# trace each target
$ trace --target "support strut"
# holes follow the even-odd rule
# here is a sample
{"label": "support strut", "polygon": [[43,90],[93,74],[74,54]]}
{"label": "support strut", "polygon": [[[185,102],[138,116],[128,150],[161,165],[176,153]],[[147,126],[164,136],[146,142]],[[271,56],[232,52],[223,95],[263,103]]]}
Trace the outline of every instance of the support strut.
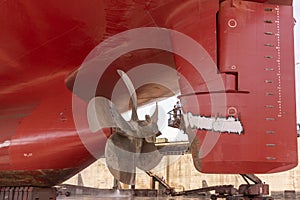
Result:
{"label": "support strut", "polygon": [[[173,187],[172,187],[161,178],[149,171],[145,172],[152,178],[152,185],[154,190],[155,182],[159,182],[161,186],[165,188],[165,195],[177,196],[202,195],[211,191],[215,191],[215,193],[209,197],[213,200],[220,198],[224,198],[227,200],[274,200],[269,194],[269,185],[262,182],[263,181],[253,174],[239,174],[242,176],[246,183],[239,186],[238,190],[232,185],[224,185],[205,187],[197,189],[181,191],[182,192],[176,192]],[[250,181],[254,183],[250,184]]]}

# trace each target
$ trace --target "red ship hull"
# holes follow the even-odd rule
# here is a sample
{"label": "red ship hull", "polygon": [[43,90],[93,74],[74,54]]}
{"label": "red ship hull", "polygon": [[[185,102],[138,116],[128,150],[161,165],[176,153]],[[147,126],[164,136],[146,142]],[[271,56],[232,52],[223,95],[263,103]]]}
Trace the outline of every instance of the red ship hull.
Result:
{"label": "red ship hull", "polygon": [[[102,41],[124,31],[142,27],[159,27],[175,30],[186,35],[201,45],[205,51],[203,55],[209,64],[216,68],[218,62],[220,72],[224,74],[225,90],[228,106],[236,108],[243,124],[244,131],[242,135],[218,133],[205,130],[198,130],[192,148],[195,166],[200,171],[214,173],[264,173],[282,171],[294,167],[297,163],[297,152],[295,127],[293,53],[292,39],[281,39],[288,45],[282,45],[282,61],[287,67],[281,69],[282,93],[282,109],[279,111],[279,103],[275,112],[269,115],[260,106],[265,105],[265,98],[251,93],[265,92],[264,86],[260,89],[251,82],[256,78],[249,79],[249,74],[256,75],[257,71],[250,68],[258,63],[251,57],[241,57],[236,63],[244,66],[236,71],[231,71],[226,68],[233,65],[230,60],[232,56],[229,47],[231,43],[230,37],[218,33],[223,29],[222,24],[218,29],[216,15],[220,8],[219,1],[203,0],[185,2],[171,1],[127,2],[105,1],[60,1],[24,1],[5,1],[0,4],[1,43],[0,56],[0,178],[1,186],[52,186],[62,182],[87,166],[103,155],[106,139],[110,135],[109,130],[95,134],[90,132],[86,117],[86,108],[91,96],[73,91],[79,69],[87,55]],[[126,55],[118,58],[107,68],[99,82],[106,87],[97,87],[95,95],[112,98],[114,88],[119,80],[116,69],[127,71],[146,63],[158,63],[170,66],[181,74],[191,87],[187,88],[183,80],[177,88],[177,76],[168,74],[162,70],[155,74],[155,80],[163,84],[148,84],[138,89],[139,103],[143,104],[156,98],[169,96],[181,91],[182,99],[185,114],[191,111],[194,115],[205,116],[219,116],[228,117],[225,112],[211,113],[211,96],[207,93],[216,91],[208,91],[203,77],[196,75],[194,68],[181,57],[170,52],[150,48],[131,52],[130,56]],[[218,140],[209,153],[199,157],[204,139],[208,134],[217,135]],[[283,34],[291,37],[292,26],[289,20],[292,16],[290,6],[280,6],[282,12],[287,14],[288,25],[282,25]],[[117,107],[122,110],[127,110],[128,99],[118,92],[115,98]],[[173,49],[183,44],[171,34],[170,38]],[[85,83],[81,88],[89,88],[91,74],[84,74]],[[272,114],[277,114],[275,122],[264,121],[268,118],[274,118]],[[82,117],[74,114],[74,101],[78,113],[83,113]],[[194,107],[193,101],[200,102],[200,107]],[[284,4],[290,4],[290,1],[280,1]],[[236,85],[236,73],[240,82]],[[265,82],[264,74],[259,80]],[[257,98],[261,104],[252,102]],[[188,50],[191,56],[199,57]],[[218,19],[228,20],[225,16]],[[278,79],[274,87],[278,87]],[[258,121],[255,116],[261,116]],[[263,126],[256,126],[259,122]],[[170,88],[165,89],[164,84]],[[282,117],[278,117],[280,111]]]}

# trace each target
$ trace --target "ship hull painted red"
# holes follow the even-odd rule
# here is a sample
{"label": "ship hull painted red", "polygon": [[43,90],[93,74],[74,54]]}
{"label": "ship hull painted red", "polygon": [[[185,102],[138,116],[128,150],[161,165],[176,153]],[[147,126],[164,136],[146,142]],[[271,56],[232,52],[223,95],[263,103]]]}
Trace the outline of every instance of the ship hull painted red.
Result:
{"label": "ship hull painted red", "polygon": [[[60,183],[86,167],[103,155],[106,139],[109,134],[108,130],[96,135],[90,132],[85,114],[80,120],[81,126],[80,131],[74,121],[72,100],[76,99],[78,107],[84,113],[90,99],[72,92],[76,71],[93,48],[107,38],[130,29],[150,26],[168,28],[184,33],[201,44],[213,62],[217,64],[218,56],[216,15],[219,9],[219,1],[203,0],[185,2],[171,1],[130,1],[126,2],[110,1],[59,1],[50,1],[44,2],[33,0],[24,2],[17,1],[5,1],[0,4],[0,23],[1,27],[0,38],[1,45],[0,53],[0,183],[4,186],[52,186]],[[280,146],[279,150],[289,145],[287,152],[291,152],[290,159],[268,161],[260,158],[262,165],[250,164],[255,162],[255,154],[250,154],[251,159],[247,159],[243,156],[230,158],[218,155],[228,155],[233,152],[222,146],[234,144],[239,148],[239,143],[253,149],[253,141],[240,138],[247,138],[245,123],[245,133],[242,137],[235,135],[222,135],[217,144],[213,154],[209,154],[205,161],[194,156],[195,167],[200,171],[219,173],[223,172],[234,173],[242,173],[241,169],[250,169],[246,172],[275,172],[278,168],[277,164],[283,166],[280,171],[288,169],[295,165],[297,156],[293,136]],[[111,66],[101,79],[103,85],[108,86],[97,90],[97,95],[110,97],[113,88],[119,79],[115,71],[120,65],[123,70],[127,71],[144,62],[156,62],[168,65],[186,75],[194,88],[198,88],[199,82],[194,82],[193,71],[185,64],[181,65],[179,58],[170,53],[154,50],[146,50],[132,53],[134,59],[122,58]],[[140,95],[153,92],[154,96],[148,96],[140,102],[146,102],[154,97],[158,97],[162,95],[171,96],[170,91],[166,90],[161,93],[152,91],[153,87],[147,87],[146,90],[141,89]],[[176,77],[169,77],[167,73],[157,74],[161,81],[166,80],[167,85],[175,85],[170,80],[177,82]],[[181,83],[180,88],[173,88],[170,90],[187,94],[184,87]],[[201,114],[187,103],[184,107],[185,111],[193,110],[195,114]],[[206,132],[198,131],[196,141],[201,141]],[[116,105],[122,109],[129,102],[121,101]],[[234,160],[236,164],[234,169],[225,163]],[[194,142],[195,152],[199,151],[199,144]],[[89,145],[96,154],[91,153],[91,149],[87,149],[85,145]],[[89,139],[82,143],[82,137]],[[202,167],[197,166],[199,162],[203,162]],[[181,45],[174,40],[173,45]],[[203,102],[201,95],[198,101]],[[271,152],[277,155],[277,150]],[[287,51],[292,52],[291,46]],[[268,167],[262,169],[263,164]],[[243,151],[246,155],[250,153]],[[232,100],[236,101],[233,95]],[[295,122],[291,119],[291,124]]]}

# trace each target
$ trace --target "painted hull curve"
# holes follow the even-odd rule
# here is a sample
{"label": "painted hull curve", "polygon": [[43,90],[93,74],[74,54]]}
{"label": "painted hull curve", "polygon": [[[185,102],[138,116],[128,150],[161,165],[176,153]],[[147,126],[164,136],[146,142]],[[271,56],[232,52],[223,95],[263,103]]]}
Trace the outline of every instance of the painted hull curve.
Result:
{"label": "painted hull curve", "polygon": [[[77,71],[91,50],[104,40],[124,31],[141,27],[159,27],[172,29],[185,34],[201,44],[212,61],[216,63],[218,58],[216,13],[220,10],[219,1],[201,0],[188,2],[164,1],[126,2],[104,1],[79,1],[75,4],[71,1],[58,2],[54,1],[41,2],[32,0],[24,2],[20,1],[5,1],[0,6],[0,22],[1,26],[0,39],[1,44],[0,55],[0,167],[0,181],[3,186],[52,186],[62,182],[86,167],[103,155],[106,139],[111,132],[107,129],[101,134],[92,134],[89,130],[86,115],[80,118],[81,127],[79,131],[74,119],[72,102],[75,98],[81,112],[85,113],[89,97],[79,94],[72,93]],[[203,89],[198,89],[199,82],[194,82],[195,78],[190,77],[194,71],[176,55],[162,50],[148,49],[133,52],[128,56],[121,57],[112,64],[103,75],[101,83],[107,87],[98,87],[96,95],[110,98],[114,87],[120,79],[115,72],[120,66],[124,71],[128,71],[141,64],[155,62],[170,66],[186,77],[196,92],[203,92]],[[244,162],[246,157],[230,158],[215,156],[226,154],[227,149],[217,148],[214,154],[203,159],[198,157],[200,147],[199,143],[208,132],[198,131],[194,146],[194,164],[199,171],[217,173],[239,173],[247,166],[252,166],[247,168],[257,171],[257,165],[248,164],[255,162],[255,154],[252,161]],[[159,86],[155,87],[151,84],[141,88],[137,95],[147,95],[140,103],[162,96],[170,96],[180,91],[182,95],[189,94],[183,83],[177,83],[177,77],[171,76],[167,73],[157,73],[156,77],[163,83],[170,86],[169,90]],[[270,168],[277,169],[277,165],[287,166],[280,169],[285,170],[295,165],[296,159],[294,139],[292,135],[287,144],[294,144],[287,150],[291,153],[291,163],[268,160],[262,160],[262,164],[270,166],[262,169],[261,173],[271,172]],[[217,160],[236,160],[235,168],[230,167],[226,168],[216,165]],[[192,110],[195,115],[203,115],[202,111],[196,109],[186,104],[183,111],[188,112]],[[125,99],[119,98],[117,105],[120,109],[126,110],[128,105]],[[220,138],[219,142],[224,141],[220,146],[240,141],[235,134],[234,140]],[[173,46],[180,45],[180,42],[172,41]],[[82,142],[82,137],[87,138],[86,143]],[[89,88],[88,82],[82,88]],[[86,146],[91,146],[92,150],[96,156]],[[152,97],[145,94],[153,92]],[[198,101],[203,102],[201,94]],[[245,145],[251,145],[245,140]],[[181,16],[190,16],[185,18]]]}

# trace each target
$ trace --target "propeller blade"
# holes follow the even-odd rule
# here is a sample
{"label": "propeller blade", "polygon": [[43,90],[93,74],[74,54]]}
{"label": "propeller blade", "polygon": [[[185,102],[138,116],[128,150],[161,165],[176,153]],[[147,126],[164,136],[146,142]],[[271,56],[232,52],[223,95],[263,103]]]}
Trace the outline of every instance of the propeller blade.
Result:
{"label": "propeller blade", "polygon": [[132,102],[132,115],[131,120],[136,121],[140,120],[138,119],[137,110],[137,96],[135,90],[135,89],[132,82],[128,76],[125,72],[121,70],[117,70],[117,71],[124,82],[130,94]]}
{"label": "propeller blade", "polygon": [[157,124],[158,120],[158,105],[156,101],[156,107],[154,112],[152,116],[151,117],[151,122]]}
{"label": "propeller blade", "polygon": [[131,120],[128,122],[124,119],[115,106],[109,99],[102,97],[95,97],[89,102],[87,112],[89,125],[92,132],[95,132],[103,128],[110,127],[118,127],[117,132],[110,136],[106,143],[105,152],[105,156],[108,169],[116,179],[126,184],[133,185],[135,184],[136,167],[146,171],[150,170],[159,164],[163,156],[159,152],[154,144],[156,137],[160,134],[157,123],[158,119],[158,107],[157,102],[155,111],[152,116],[146,115],[146,120],[139,120],[137,113],[137,96],[132,82],[125,72],[121,70],[117,70],[125,84],[131,96],[132,104],[132,113]]}
{"label": "propeller blade", "polygon": [[118,127],[129,135],[134,136],[136,131],[131,127],[129,123],[125,120],[116,108],[114,104],[108,99],[104,97],[95,97],[89,102],[87,110],[87,115],[89,126],[92,132],[96,132],[101,129],[103,128],[112,127]]}
{"label": "propeller blade", "polygon": [[146,171],[148,171],[152,169],[158,165],[163,157],[163,155],[158,151],[156,145],[155,147],[154,143],[149,143],[144,140],[143,143],[142,147],[141,152],[138,157],[136,166],[140,169]]}
{"label": "propeller blade", "polygon": [[115,169],[109,166],[108,167],[108,168],[110,172],[114,177],[114,178],[123,183],[129,185],[135,185],[135,179],[136,177],[135,172],[133,173],[121,171]]}
{"label": "propeller blade", "polygon": [[114,177],[120,181],[126,184],[133,185],[135,184],[135,178],[136,166],[137,158],[141,150],[142,144],[142,139],[131,139],[118,133],[114,133],[108,140],[105,149],[105,155],[106,161],[108,168]]}
{"label": "propeller blade", "polygon": [[[145,116],[146,120],[142,120],[138,121],[138,125],[137,130],[138,128],[137,134],[139,137],[147,139],[145,140],[149,142],[150,142],[149,139],[155,136],[157,136],[161,134],[158,128],[157,122],[158,120],[158,106],[156,102],[156,108],[154,113],[151,117],[148,115]],[[155,141],[155,138],[154,139]]]}

